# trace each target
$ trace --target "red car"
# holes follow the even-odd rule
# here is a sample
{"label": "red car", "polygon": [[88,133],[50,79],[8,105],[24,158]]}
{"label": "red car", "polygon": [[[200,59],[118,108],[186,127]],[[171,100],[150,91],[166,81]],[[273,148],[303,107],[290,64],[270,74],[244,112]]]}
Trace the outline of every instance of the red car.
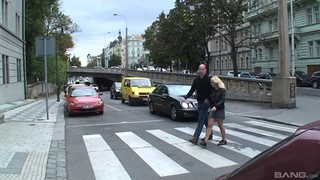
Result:
{"label": "red car", "polygon": [[77,87],[70,89],[70,93],[65,95],[66,99],[65,108],[65,110],[68,114],[70,117],[72,114],[89,113],[96,113],[103,114],[104,112],[104,103],[100,96],[103,94],[101,92],[97,92],[93,87],[87,86],[79,86]]}
{"label": "red car", "polygon": [[246,180],[253,179],[257,180],[282,179],[320,179],[320,121],[316,121],[314,122],[303,126],[297,129],[295,133],[272,147],[263,152],[234,171],[228,174],[216,178],[216,180],[222,180],[226,179],[231,180]]}

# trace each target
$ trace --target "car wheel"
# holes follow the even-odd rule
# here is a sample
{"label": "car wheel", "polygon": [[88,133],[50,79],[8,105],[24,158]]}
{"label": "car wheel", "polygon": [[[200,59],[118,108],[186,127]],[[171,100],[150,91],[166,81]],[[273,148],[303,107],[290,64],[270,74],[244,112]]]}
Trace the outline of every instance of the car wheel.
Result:
{"label": "car wheel", "polygon": [[154,110],[154,106],[152,102],[150,100],[149,105],[149,110],[151,114],[155,114],[156,111]]}
{"label": "car wheel", "polygon": [[319,86],[318,82],[313,82],[313,88],[318,88]]}
{"label": "car wheel", "polygon": [[129,105],[132,106],[133,105],[133,101],[129,95]]}
{"label": "car wheel", "polygon": [[171,119],[175,121],[178,120],[177,115],[177,111],[175,107],[176,106],[172,106],[170,111]]}
{"label": "car wheel", "polygon": [[125,103],[125,98],[124,100],[121,93],[121,102],[124,103]]}

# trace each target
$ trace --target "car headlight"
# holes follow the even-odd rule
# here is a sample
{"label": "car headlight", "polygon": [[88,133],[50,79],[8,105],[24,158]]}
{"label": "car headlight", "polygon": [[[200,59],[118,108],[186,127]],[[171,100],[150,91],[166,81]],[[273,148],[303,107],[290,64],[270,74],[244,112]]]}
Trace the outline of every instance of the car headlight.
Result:
{"label": "car headlight", "polygon": [[104,101],[100,100],[95,103],[99,105],[103,104],[103,102]]}
{"label": "car headlight", "polygon": [[69,106],[76,106],[78,104],[75,102],[71,102],[70,101]]}
{"label": "car headlight", "polygon": [[183,108],[194,108],[195,107],[191,102],[187,101],[185,101],[181,102],[182,109]]}

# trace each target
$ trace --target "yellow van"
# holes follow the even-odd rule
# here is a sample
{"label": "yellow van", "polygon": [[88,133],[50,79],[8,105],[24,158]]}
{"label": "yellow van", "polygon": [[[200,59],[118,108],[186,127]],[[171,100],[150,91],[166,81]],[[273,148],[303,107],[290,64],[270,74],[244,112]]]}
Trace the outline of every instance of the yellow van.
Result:
{"label": "yellow van", "polygon": [[147,102],[147,98],[148,96],[155,88],[149,78],[141,77],[126,77],[122,79],[120,93],[121,102],[124,103],[126,102],[124,101],[129,101],[129,105],[133,105],[134,102]]}

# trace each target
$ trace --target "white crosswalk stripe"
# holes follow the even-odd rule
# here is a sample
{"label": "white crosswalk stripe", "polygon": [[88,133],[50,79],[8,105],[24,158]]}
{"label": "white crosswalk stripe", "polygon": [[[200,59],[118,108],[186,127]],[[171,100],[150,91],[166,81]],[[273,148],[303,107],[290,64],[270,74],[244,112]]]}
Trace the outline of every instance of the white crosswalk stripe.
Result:
{"label": "white crosswalk stripe", "polygon": [[245,123],[253,125],[262,127],[272,129],[284,131],[291,133],[295,132],[297,128],[295,128],[284,126],[277,124],[268,122],[268,123],[256,121],[245,121]]}
{"label": "white crosswalk stripe", "polygon": [[116,156],[113,152],[110,147],[99,134],[95,134],[93,135],[84,135],[83,138],[84,142],[86,146],[87,150],[93,169],[96,179],[97,180],[102,180],[107,178],[108,176],[108,179],[116,179],[129,180],[131,179],[122,165]]}
{"label": "white crosswalk stripe", "polygon": [[[278,125],[274,123],[253,121],[246,121],[242,123],[225,123],[228,144],[221,146],[219,151],[213,151],[212,145],[205,148],[195,145],[189,142],[184,138],[178,137],[177,133],[187,134],[189,136],[193,135],[195,129],[190,127],[176,127],[172,133],[159,129],[148,129],[144,131],[157,138],[161,141],[170,145],[176,149],[175,153],[181,153],[186,154],[194,159],[215,169],[238,165],[240,155],[243,160],[253,158],[269,147],[275,144],[288,136],[296,129],[285,125]],[[187,174],[191,173],[184,166],[184,162],[175,162],[175,159],[170,158],[168,152],[164,152],[152,144],[154,142],[144,140],[144,138],[139,132],[125,131],[123,132],[115,132],[114,134],[131,149],[142,160],[161,178],[169,176]],[[109,179],[126,179],[130,180],[131,178],[121,163],[120,159],[124,157],[117,157],[111,148],[100,134],[94,134],[90,135],[82,135],[96,180]],[[215,125],[213,129],[214,133],[214,140],[208,142],[215,145],[221,138],[219,135],[219,128]],[[224,149],[231,150],[227,152],[228,158],[221,154]],[[201,132],[200,138],[204,138],[205,132]]]}
{"label": "white crosswalk stripe", "polygon": [[160,130],[149,130],[146,132],[148,132],[152,134],[162,140],[172,145],[177,148],[193,157],[210,166],[214,168],[217,168],[235,165],[238,164],[230,160],[212,152],[204,149],[198,146],[195,146],[184,140],[179,138]]}
{"label": "white crosswalk stripe", "polygon": [[[243,146],[242,144],[235,142],[231,140],[228,140],[228,144],[220,147],[222,147],[228,149],[235,152],[246,156],[252,158],[261,153],[262,152],[258,150],[250,147]],[[177,130],[184,133],[188,134],[192,136],[195,130],[191,128],[187,127],[183,127],[185,128],[174,128]],[[214,135],[214,139],[219,139],[220,141],[221,137],[220,136]],[[202,132],[200,136],[200,138],[203,138],[205,135],[206,134]],[[212,141],[208,141],[212,143],[214,142]]]}
{"label": "white crosswalk stripe", "polygon": [[[161,177],[187,173],[189,172],[164,154],[160,151],[147,142],[142,139],[138,136],[131,132],[123,132],[119,133],[115,134],[120,137],[123,141],[133,149],[133,151],[137,153],[154,171]],[[164,167],[171,167],[169,168],[162,168]]]}
{"label": "white crosswalk stripe", "polygon": [[263,135],[272,137],[280,139],[283,139],[287,137],[287,136],[277,133],[268,131],[250,127],[241,125],[240,124],[232,123],[227,123],[223,124],[227,127],[230,127],[240,129],[242,130],[251,132]]}

